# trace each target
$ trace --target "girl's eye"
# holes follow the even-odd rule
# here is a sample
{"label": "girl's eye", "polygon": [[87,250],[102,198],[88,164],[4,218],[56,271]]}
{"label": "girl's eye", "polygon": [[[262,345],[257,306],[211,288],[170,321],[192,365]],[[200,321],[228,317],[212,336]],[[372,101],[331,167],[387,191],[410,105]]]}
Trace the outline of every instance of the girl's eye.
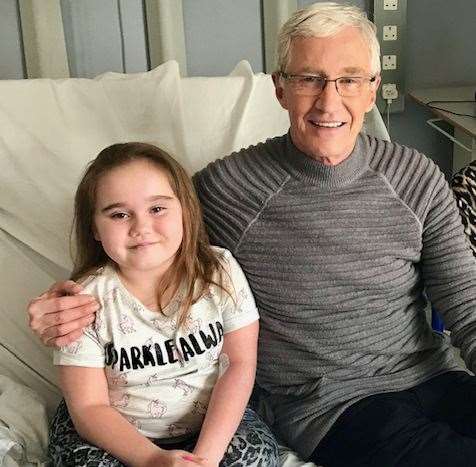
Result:
{"label": "girl's eye", "polygon": [[120,220],[128,218],[128,214],[121,212],[117,212],[110,215],[112,216],[109,216],[113,219],[118,219]]}
{"label": "girl's eye", "polygon": [[165,208],[160,206],[155,206],[151,208],[151,212],[157,214],[159,214],[163,212],[164,210],[165,212]]}

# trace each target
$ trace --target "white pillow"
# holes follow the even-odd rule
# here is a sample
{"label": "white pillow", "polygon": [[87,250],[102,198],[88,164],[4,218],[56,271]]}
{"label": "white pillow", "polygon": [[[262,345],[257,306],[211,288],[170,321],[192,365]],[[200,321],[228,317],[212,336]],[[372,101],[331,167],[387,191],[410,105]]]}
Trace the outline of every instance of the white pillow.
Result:
{"label": "white pillow", "polygon": [[86,163],[95,157],[100,150],[113,143],[137,140],[155,143],[172,152],[192,173],[213,160],[242,147],[287,132],[288,118],[275,99],[270,77],[263,74],[254,75],[246,62],[242,62],[229,77],[205,78],[180,78],[176,62],[168,62],[149,72],[128,75],[109,73],[94,79],[34,80],[0,81],[0,227],[54,263],[64,268],[70,268],[68,244],[73,194]]}

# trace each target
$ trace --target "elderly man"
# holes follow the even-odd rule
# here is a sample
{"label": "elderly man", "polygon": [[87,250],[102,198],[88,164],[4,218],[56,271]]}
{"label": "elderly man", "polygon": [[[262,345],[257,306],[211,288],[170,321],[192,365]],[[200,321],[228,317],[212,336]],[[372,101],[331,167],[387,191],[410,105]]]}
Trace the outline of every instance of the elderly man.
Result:
{"label": "elderly man", "polygon": [[[243,150],[213,164],[194,176],[212,243],[231,249],[247,275],[262,317],[257,382],[260,388],[259,405],[275,432],[305,458],[330,466],[469,466],[476,460],[476,379],[457,366],[446,338],[432,332],[425,319],[426,294],[443,314],[454,344],[460,347],[467,366],[476,371],[476,265],[464,237],[460,219],[447,183],[435,164],[417,151],[361,134],[364,114],[373,107],[379,82],[379,49],[374,26],[355,8],[324,2],[296,12],[283,27],[279,39],[279,70],[273,74],[277,99],[289,113],[291,124],[289,134]],[[95,306],[82,297],[57,298],[65,289],[74,293],[78,287],[61,283],[30,306],[31,325],[46,343],[63,345],[76,337]]]}

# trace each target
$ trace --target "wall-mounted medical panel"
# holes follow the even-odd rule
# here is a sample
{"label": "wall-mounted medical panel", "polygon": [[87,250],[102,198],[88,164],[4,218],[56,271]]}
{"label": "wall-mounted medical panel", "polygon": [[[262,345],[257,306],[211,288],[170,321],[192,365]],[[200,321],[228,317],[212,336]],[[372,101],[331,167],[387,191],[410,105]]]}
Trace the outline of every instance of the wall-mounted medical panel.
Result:
{"label": "wall-mounted medical panel", "polygon": [[382,66],[381,77],[382,79],[380,89],[377,95],[377,106],[382,113],[388,112],[402,112],[404,109],[404,98],[406,90],[405,79],[405,50],[407,30],[407,23],[406,19],[407,9],[407,0],[374,0],[373,5],[373,21],[377,28],[377,34],[380,42],[381,52],[381,62]]}

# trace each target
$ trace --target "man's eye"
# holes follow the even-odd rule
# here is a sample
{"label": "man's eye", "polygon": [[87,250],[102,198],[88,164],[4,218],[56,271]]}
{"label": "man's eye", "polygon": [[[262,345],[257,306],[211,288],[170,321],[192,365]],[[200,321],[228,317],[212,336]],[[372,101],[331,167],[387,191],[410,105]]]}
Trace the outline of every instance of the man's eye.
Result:
{"label": "man's eye", "polygon": [[340,79],[341,84],[346,85],[352,85],[359,84],[360,80],[360,78],[352,77],[345,77]]}
{"label": "man's eye", "polygon": [[305,84],[315,84],[319,85],[322,83],[323,79],[322,77],[316,76],[308,75],[310,76],[303,76],[300,78],[302,83]]}

